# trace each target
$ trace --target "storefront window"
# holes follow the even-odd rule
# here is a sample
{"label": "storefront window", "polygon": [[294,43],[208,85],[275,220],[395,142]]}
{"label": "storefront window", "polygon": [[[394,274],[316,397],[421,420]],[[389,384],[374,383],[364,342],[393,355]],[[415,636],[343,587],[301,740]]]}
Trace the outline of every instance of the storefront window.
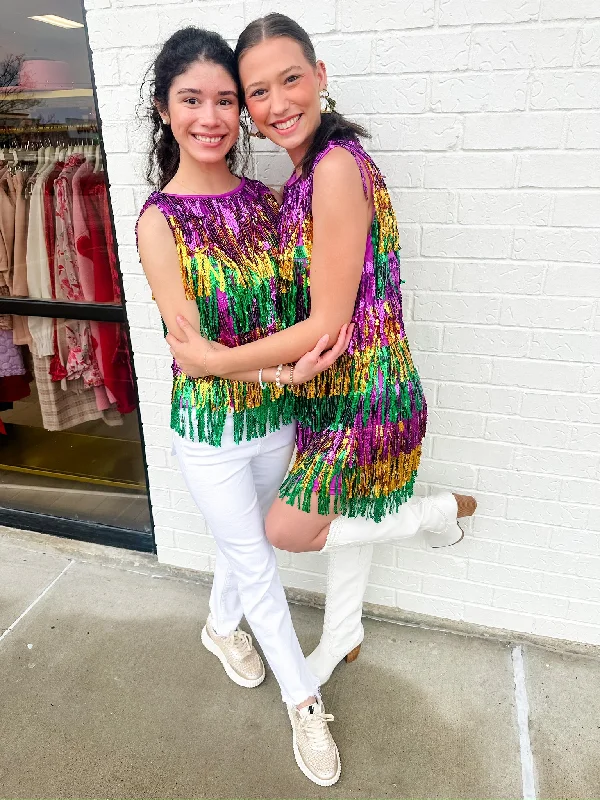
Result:
{"label": "storefront window", "polygon": [[120,281],[82,11],[79,0],[56,0],[50,9],[43,3],[28,0],[3,6],[0,37],[0,524],[3,508],[142,531],[151,530],[133,376],[120,288]]}

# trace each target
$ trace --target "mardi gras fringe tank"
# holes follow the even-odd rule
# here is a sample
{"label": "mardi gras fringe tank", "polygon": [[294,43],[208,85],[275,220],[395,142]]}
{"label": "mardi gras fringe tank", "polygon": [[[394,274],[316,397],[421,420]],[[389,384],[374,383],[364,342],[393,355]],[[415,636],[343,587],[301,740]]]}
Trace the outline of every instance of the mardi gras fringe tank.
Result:
{"label": "mardi gras fringe tank", "polygon": [[[277,288],[285,292],[287,281],[280,276],[277,259],[277,204],[269,189],[258,181],[242,178],[240,185],[228,194],[210,196],[180,196],[157,192],[151,194],[141,212],[153,204],[163,213],[174,236],[186,298],[195,300],[199,311],[201,333],[205,338],[233,347],[259,339],[280,329],[277,313]],[[233,381],[216,377],[194,378],[185,375],[173,360],[171,428],[182,437],[219,446],[228,412],[233,414],[235,443],[259,437],[293,421],[294,396],[270,383],[262,390],[258,384]]]}
{"label": "mardi gras fringe tank", "polygon": [[296,459],[279,493],[283,500],[308,512],[313,494],[317,495],[319,514],[333,513],[379,519],[395,510],[412,495],[426,424],[426,403],[419,377],[413,363],[403,324],[397,224],[390,197],[379,169],[357,141],[333,141],[318,155],[310,175],[304,179],[293,176],[286,186],[279,220],[281,296],[281,314],[286,326],[307,318],[310,311],[310,269],[312,242],[312,199],[314,168],[332,148],[342,147],[353,155],[361,171],[365,192],[373,191],[374,217],[366,245],[364,265],[353,316],[355,327],[348,350],[331,368],[297,390],[296,412],[298,423]]}

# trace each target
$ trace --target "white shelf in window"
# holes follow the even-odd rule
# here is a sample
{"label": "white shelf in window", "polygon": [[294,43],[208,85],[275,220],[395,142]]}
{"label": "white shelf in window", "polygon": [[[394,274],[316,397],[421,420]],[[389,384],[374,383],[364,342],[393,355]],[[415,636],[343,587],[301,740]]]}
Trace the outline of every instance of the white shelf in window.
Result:
{"label": "white shelf in window", "polygon": [[93,97],[93,90],[89,88],[60,89],[50,90],[12,91],[9,87],[9,89],[0,89],[0,98],[7,100],[52,99],[60,99],[90,97]]}

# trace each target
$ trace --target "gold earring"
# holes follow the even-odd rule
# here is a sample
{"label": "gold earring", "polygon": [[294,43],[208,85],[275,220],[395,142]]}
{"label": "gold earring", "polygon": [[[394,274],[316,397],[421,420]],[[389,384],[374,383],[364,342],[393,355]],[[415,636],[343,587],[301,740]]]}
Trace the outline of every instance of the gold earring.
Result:
{"label": "gold earring", "polygon": [[326,87],[325,89],[321,90],[319,95],[320,97],[320,109],[322,114],[331,113],[335,111],[336,103],[330,95]]}

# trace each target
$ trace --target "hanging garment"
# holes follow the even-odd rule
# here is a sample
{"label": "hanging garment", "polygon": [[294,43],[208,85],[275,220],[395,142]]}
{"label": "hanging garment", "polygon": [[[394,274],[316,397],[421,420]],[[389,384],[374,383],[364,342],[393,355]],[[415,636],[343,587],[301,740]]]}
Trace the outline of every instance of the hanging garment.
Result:
{"label": "hanging garment", "polygon": [[56,240],[55,201],[55,192],[54,185],[65,166],[64,162],[57,162],[52,170],[46,176],[43,181],[42,195],[42,199],[44,214],[44,234],[50,279],[50,283],[52,298],[56,298],[55,250]]}
{"label": "hanging garment", "polygon": [[[103,173],[89,173],[81,180],[82,192],[79,196],[83,201],[83,208],[78,212],[87,224],[84,231],[77,241],[78,253],[81,252],[89,274],[90,264],[95,302],[120,302],[121,297],[105,180]],[[108,395],[122,414],[129,413],[136,408],[135,388],[129,350],[124,329],[120,324],[103,322],[92,326],[94,336],[98,341],[98,359]],[[74,192],[74,203],[78,202]]]}
{"label": "hanging garment", "polygon": [[20,170],[14,175],[15,198],[15,222],[13,275],[13,296],[28,297],[26,253],[27,255],[27,228],[29,209],[29,200],[26,193],[27,181],[27,176],[24,171]]}
{"label": "hanging garment", "polygon": [[[9,230],[10,204],[8,192],[8,182],[11,177],[6,166],[0,169],[0,297],[10,296],[10,286],[12,282],[11,269],[13,254],[12,240],[15,236]],[[1,314],[0,319],[0,330],[5,331],[12,329],[12,317],[8,314]]]}
{"label": "hanging garment", "polygon": [[[84,157],[78,153],[66,160],[64,168],[54,183],[56,236],[54,259],[56,298],[79,302],[85,301],[79,275],[73,221],[73,193],[72,182],[76,173],[83,163]],[[86,386],[100,386],[104,383],[98,364],[89,321],[68,320],[65,324],[69,349],[64,366],[69,380],[81,377]]]}
{"label": "hanging garment", "polygon": [[85,300],[79,279],[73,227],[72,180],[77,170],[81,165],[83,157],[78,154],[70,157],[66,162],[64,167],[54,182],[54,193],[55,229],[56,235],[54,253],[54,277],[56,298],[80,302]]}
{"label": "hanging garment", "polygon": [[23,359],[23,356],[20,348],[14,344],[11,330],[5,331],[0,329],[0,377],[5,377],[25,374],[26,370]]}
{"label": "hanging garment", "polygon": [[121,298],[121,293],[116,260],[116,252],[114,244],[106,184],[103,173],[94,173],[85,180],[85,201],[88,219],[94,221],[90,223],[90,231],[94,272],[95,297],[98,302],[119,302]]}
{"label": "hanging garment", "polygon": [[[13,327],[13,317],[9,314],[0,314],[0,331],[12,331]],[[0,286],[0,298],[10,296],[10,292],[8,286]]]}
{"label": "hanging garment", "polygon": [[36,384],[44,429],[53,431],[67,429],[84,422],[103,418],[108,425],[122,424],[122,419],[116,410],[102,411],[97,407],[94,390],[84,388],[81,378],[68,382],[66,391],[62,389],[60,384],[52,381],[49,373],[50,357],[39,357],[34,355],[33,362]]}
{"label": "hanging garment", "polygon": [[12,175],[6,167],[0,174],[0,230],[4,243],[4,255],[2,283],[12,289],[13,272],[14,252],[15,218],[15,189]]}
{"label": "hanging garment", "polygon": [[94,281],[94,265],[91,248],[89,225],[94,223],[94,219],[89,220],[86,210],[85,200],[87,183],[86,179],[94,172],[94,165],[89,161],[85,161],[78,169],[73,178],[72,185],[73,213],[73,224],[75,245],[79,276],[83,295],[88,302],[96,301]]}
{"label": "hanging garment", "polygon": [[29,385],[32,380],[32,376],[24,362],[22,349],[13,343],[12,331],[0,331],[0,402],[6,408],[7,404],[18,401],[31,394]]}
{"label": "hanging garment", "polygon": [[[29,211],[29,201],[26,195],[27,176],[24,171],[20,170],[14,175],[15,195],[15,227],[12,295],[18,297],[28,297],[26,253],[27,249],[27,231]],[[26,317],[14,315],[13,320],[13,342],[18,345],[31,345],[31,338]]]}
{"label": "hanging garment", "polygon": [[[27,281],[29,293],[29,297],[37,299],[52,299],[53,296],[48,255],[45,234],[45,219],[43,198],[44,182],[46,177],[52,173],[56,164],[52,161],[42,168],[36,179],[31,193],[27,237]],[[51,318],[29,317],[28,324],[35,351],[40,356],[52,356],[54,352],[53,322]]]}
{"label": "hanging garment", "polygon": [[27,372],[22,375],[7,376],[0,378],[0,402],[5,403],[14,403],[30,395],[30,384],[33,379],[31,373]]}
{"label": "hanging garment", "polygon": [[132,368],[128,344],[124,328],[120,323],[98,322],[101,360],[101,367],[104,377],[106,389],[120,413],[125,414],[133,411],[137,408]]}
{"label": "hanging garment", "polygon": [[0,228],[0,288],[4,287],[8,288],[9,282],[9,263],[7,250],[4,236]]}
{"label": "hanging garment", "polygon": [[[86,180],[94,171],[94,166],[88,159],[79,166],[72,179],[73,226],[78,270],[80,283],[85,301],[96,302],[94,275],[94,263],[92,257],[89,224],[86,214],[85,197],[87,190]],[[105,385],[95,387],[97,405],[100,410],[108,409],[116,400],[106,385],[106,378],[102,348],[101,332],[104,324],[91,320],[90,326],[100,372]]]}

